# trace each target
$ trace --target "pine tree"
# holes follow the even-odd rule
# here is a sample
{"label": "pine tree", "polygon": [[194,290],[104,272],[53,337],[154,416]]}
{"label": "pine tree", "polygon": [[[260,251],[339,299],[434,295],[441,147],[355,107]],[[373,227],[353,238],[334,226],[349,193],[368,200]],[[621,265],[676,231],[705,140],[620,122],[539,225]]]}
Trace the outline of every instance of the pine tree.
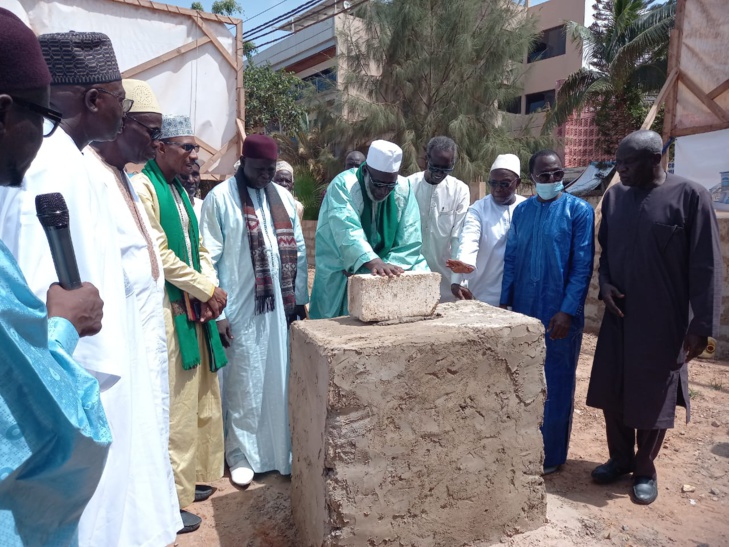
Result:
{"label": "pine tree", "polygon": [[344,96],[342,108],[350,121],[346,139],[351,149],[378,138],[386,138],[400,145],[404,153],[402,172],[406,174],[419,170],[423,165],[425,146],[430,138],[437,135],[449,135],[460,146],[455,176],[468,180],[487,176],[491,163],[497,154],[507,152],[518,153],[524,161],[533,150],[544,145],[545,140],[513,137],[506,121],[508,117],[498,107],[520,96],[525,56],[536,37],[535,24],[522,5],[511,0],[373,0],[360,8],[343,33],[346,54],[342,60]]}

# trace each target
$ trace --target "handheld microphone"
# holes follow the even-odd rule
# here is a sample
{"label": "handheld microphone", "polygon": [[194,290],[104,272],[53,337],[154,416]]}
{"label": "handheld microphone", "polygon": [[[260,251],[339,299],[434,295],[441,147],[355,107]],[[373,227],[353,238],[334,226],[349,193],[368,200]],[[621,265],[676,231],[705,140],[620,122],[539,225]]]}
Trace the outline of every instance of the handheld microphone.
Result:
{"label": "handheld microphone", "polygon": [[46,233],[56,271],[61,287],[67,290],[76,289],[82,287],[69,227],[69,211],[64,198],[60,192],[37,195],[35,200],[37,216]]}

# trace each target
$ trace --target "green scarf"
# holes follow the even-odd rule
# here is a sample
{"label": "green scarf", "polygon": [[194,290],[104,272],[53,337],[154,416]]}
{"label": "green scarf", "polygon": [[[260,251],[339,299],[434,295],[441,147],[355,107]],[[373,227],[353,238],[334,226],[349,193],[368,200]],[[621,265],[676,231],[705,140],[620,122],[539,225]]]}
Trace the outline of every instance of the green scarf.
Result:
{"label": "green scarf", "polygon": [[373,203],[368,194],[364,177],[363,168],[367,163],[363,163],[358,169],[356,174],[362,193],[364,207],[361,219],[362,227],[369,243],[376,254],[384,260],[394,246],[399,227],[399,219],[394,190],[381,202],[376,202],[373,206],[378,207],[377,224],[373,226],[372,217],[372,211]]}
{"label": "green scarf", "polygon": [[[186,192],[177,178],[169,185],[155,160],[150,160],[142,171],[152,183],[155,189],[160,209],[160,223],[166,235],[169,249],[181,260],[200,273],[199,238],[199,231],[197,219]],[[198,323],[188,320],[187,309],[189,302],[189,296],[171,283],[166,282],[166,290],[172,307],[173,317],[182,359],[183,369],[188,370],[200,365],[201,359],[196,328]],[[214,320],[202,324],[210,358],[210,369],[213,373],[227,364],[227,360]],[[189,221],[188,237],[191,243],[192,257],[188,256],[187,247],[178,208],[171,187],[174,185],[182,199]]]}

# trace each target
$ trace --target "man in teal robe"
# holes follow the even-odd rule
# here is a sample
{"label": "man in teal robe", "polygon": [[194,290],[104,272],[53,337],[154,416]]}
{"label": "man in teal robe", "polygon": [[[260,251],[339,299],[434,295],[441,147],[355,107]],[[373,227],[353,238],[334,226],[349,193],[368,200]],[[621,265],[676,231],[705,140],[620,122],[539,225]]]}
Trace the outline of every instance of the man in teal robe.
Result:
{"label": "man in teal robe", "polygon": [[[101,328],[103,303],[96,288],[87,283],[72,292],[53,284],[46,295],[47,307],[34,295],[16,261],[4,243],[0,242],[0,428],[0,545],[7,547],[31,545],[77,546],[79,518],[99,483],[111,440],[111,433],[101,405],[98,382],[70,357],[80,337],[95,335]],[[0,168],[0,186],[19,187],[45,136],[50,136],[61,121],[61,114],[49,108],[50,75],[35,35],[10,11],[0,8]]]}
{"label": "man in teal robe", "polygon": [[311,300],[310,317],[316,319],[348,315],[347,292],[347,278],[354,274],[371,273],[375,275],[394,277],[406,271],[430,271],[421,252],[422,240],[419,207],[408,181],[399,175],[402,153],[401,149],[392,143],[378,139],[370,145],[366,162],[356,169],[351,169],[338,175],[329,186],[320,210],[316,236],[316,271]]}

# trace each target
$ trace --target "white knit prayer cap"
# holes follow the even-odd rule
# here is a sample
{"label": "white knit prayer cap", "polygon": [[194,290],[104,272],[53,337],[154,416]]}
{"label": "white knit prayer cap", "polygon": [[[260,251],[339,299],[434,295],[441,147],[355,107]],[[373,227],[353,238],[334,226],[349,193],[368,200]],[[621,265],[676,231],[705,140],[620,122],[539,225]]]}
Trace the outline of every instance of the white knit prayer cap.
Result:
{"label": "white knit prayer cap", "polygon": [[398,173],[400,169],[402,160],[402,149],[393,143],[383,140],[376,140],[371,143],[367,155],[366,164],[376,170],[387,173]]}
{"label": "white knit prayer cap", "polygon": [[520,161],[517,155],[511,154],[500,154],[496,159],[492,165],[490,171],[493,171],[497,169],[505,169],[510,171],[516,174],[517,176],[521,175],[520,165]]}

